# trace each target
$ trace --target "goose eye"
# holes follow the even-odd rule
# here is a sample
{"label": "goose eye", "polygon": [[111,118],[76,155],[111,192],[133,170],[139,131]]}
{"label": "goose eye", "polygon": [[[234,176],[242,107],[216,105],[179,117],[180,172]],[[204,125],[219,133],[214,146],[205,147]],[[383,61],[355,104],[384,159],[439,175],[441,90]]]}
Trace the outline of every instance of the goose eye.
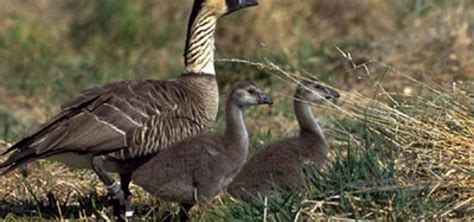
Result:
{"label": "goose eye", "polygon": [[256,92],[256,90],[252,88],[247,91],[251,94],[255,94]]}

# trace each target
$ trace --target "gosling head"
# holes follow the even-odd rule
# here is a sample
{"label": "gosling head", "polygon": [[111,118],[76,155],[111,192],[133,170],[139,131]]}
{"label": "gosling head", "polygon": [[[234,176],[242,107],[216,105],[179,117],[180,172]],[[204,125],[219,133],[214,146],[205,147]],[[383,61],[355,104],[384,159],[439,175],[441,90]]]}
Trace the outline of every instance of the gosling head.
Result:
{"label": "gosling head", "polygon": [[197,9],[201,9],[205,11],[211,12],[215,15],[219,17],[227,15],[244,8],[257,5],[258,4],[257,0],[195,0],[194,4]]}
{"label": "gosling head", "polygon": [[297,97],[302,100],[313,103],[317,103],[319,104],[327,100],[329,100],[335,102],[340,96],[340,95],[335,89],[312,80],[308,80],[299,85],[297,92]]}
{"label": "gosling head", "polygon": [[238,81],[233,87],[229,99],[231,99],[233,103],[237,104],[240,107],[244,107],[256,105],[267,104],[272,104],[273,102],[270,96],[266,94],[251,81]]}

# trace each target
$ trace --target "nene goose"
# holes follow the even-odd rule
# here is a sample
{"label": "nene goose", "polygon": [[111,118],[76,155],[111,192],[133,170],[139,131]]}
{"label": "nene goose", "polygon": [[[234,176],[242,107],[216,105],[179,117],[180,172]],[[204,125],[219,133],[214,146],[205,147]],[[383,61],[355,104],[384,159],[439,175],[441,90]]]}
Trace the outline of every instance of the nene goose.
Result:
{"label": "nene goose", "polygon": [[[224,186],[228,184],[242,166],[247,158],[249,142],[248,135],[243,118],[243,113],[242,109],[248,106],[272,103],[271,99],[267,96],[251,82],[247,81],[235,83],[228,97],[225,110],[226,120],[226,128],[223,134],[204,133],[181,141],[157,154],[133,173],[132,179],[137,184],[153,195],[164,200],[181,203],[186,212],[199,199],[209,200],[219,193]],[[186,215],[181,210],[181,219],[185,219]]]}
{"label": "nene goose", "polygon": [[300,130],[300,135],[297,137],[284,139],[270,144],[258,152],[248,161],[230,184],[227,189],[231,195],[240,199],[248,201],[260,194],[265,196],[271,194],[272,190],[275,186],[290,191],[296,191],[302,181],[301,166],[301,162],[318,166],[323,165],[327,157],[327,147],[324,134],[319,124],[318,120],[314,118],[311,108],[310,103],[321,103],[325,100],[338,98],[339,94],[334,90],[317,83],[309,81],[306,81],[298,86],[295,94],[294,107]]}
{"label": "nene goose", "polygon": [[[258,4],[255,0],[195,0],[188,23],[188,31],[185,46],[185,70],[177,79],[167,80],[121,81],[83,91],[77,98],[62,106],[61,111],[31,134],[10,147],[4,154],[12,153],[0,166],[5,174],[20,166],[36,160],[45,158],[57,160],[73,168],[92,168],[114,196],[121,201],[122,205],[129,205],[130,193],[128,187],[132,171],[151,155],[184,138],[194,135],[214,125],[218,104],[218,90],[213,61],[214,57],[214,33],[217,21],[221,17],[243,8]],[[115,172],[120,174],[122,184],[114,180],[106,172]]]}

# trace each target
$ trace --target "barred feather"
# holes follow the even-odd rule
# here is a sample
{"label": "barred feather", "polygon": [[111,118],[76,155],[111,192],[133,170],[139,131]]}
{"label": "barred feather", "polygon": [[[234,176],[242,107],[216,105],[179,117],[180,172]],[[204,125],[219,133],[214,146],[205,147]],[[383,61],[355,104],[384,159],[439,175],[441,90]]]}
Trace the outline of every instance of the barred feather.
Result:
{"label": "barred feather", "polygon": [[[215,76],[209,75],[192,75],[188,74],[172,81],[137,81],[119,82],[85,91],[75,100],[63,106],[62,111],[41,127],[39,131],[12,146],[8,151],[13,153],[7,161],[10,165],[25,158],[24,152],[29,153],[29,157],[36,159],[59,153],[71,152],[86,153],[104,153],[109,158],[124,160],[146,156],[156,152],[180,140],[193,135],[213,125],[217,113],[218,91]],[[35,155],[31,155],[29,149],[35,149]]]}

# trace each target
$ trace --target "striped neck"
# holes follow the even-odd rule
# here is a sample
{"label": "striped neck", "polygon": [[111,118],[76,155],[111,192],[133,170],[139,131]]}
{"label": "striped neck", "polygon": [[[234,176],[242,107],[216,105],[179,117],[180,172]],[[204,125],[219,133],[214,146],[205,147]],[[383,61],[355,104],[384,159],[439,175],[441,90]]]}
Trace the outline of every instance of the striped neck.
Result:
{"label": "striped neck", "polygon": [[204,10],[194,11],[198,9],[195,8],[191,14],[190,23],[189,25],[184,57],[185,57],[185,74],[190,73],[203,73],[213,75],[215,75],[214,60],[214,34],[218,17],[212,12]]}

